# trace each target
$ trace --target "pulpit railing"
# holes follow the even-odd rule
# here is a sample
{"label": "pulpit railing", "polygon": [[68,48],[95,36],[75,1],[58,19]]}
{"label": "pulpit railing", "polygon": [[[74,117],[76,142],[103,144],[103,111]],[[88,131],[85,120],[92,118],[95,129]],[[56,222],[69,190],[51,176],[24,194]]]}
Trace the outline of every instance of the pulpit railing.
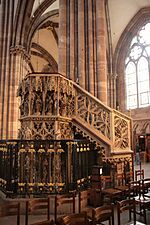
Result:
{"label": "pulpit railing", "polygon": [[0,189],[8,195],[25,196],[23,197],[32,195],[37,196],[41,196],[51,194],[61,193],[65,193],[73,190],[78,189],[82,181],[82,188],[89,186],[90,184],[91,167],[96,164],[98,157],[94,157],[99,153],[94,149],[93,145],[85,140],[8,140],[2,140],[0,143]]}

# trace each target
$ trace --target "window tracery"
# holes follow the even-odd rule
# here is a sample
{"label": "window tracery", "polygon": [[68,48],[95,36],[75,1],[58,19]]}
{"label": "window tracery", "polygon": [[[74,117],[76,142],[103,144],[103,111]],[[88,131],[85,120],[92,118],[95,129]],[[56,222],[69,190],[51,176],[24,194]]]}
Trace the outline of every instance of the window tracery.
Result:
{"label": "window tracery", "polygon": [[137,35],[132,39],[128,53],[125,62],[125,72],[126,92],[126,100],[127,98],[126,108],[129,109],[140,108],[145,107],[150,105],[150,37],[150,22],[149,22],[145,24],[147,25],[142,26],[137,33]]}

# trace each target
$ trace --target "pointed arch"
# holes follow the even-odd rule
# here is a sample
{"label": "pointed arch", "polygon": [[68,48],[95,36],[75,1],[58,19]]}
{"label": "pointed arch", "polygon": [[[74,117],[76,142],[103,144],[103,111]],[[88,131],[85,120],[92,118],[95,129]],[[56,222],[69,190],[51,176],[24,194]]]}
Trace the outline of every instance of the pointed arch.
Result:
{"label": "pointed arch", "polygon": [[22,1],[23,0],[18,0],[18,4],[17,6],[15,18],[14,23],[13,37],[12,42],[12,46],[19,45],[21,45],[27,48],[27,42],[28,36],[33,25],[40,17],[47,8],[57,0],[47,0],[43,1],[35,12],[33,17],[31,17],[31,15],[33,7],[35,0],[29,0],[31,1],[26,0]]}
{"label": "pointed arch", "polygon": [[[39,27],[40,29],[40,26],[42,26],[48,18],[52,17],[50,16],[58,15],[59,11],[58,10],[54,10],[52,11],[47,13],[41,16],[40,19],[39,19],[35,21],[34,22],[32,25],[31,30],[30,28],[30,33],[28,33],[27,40],[27,51],[29,51],[31,46],[31,41],[34,34]],[[57,43],[57,40],[56,41]]]}
{"label": "pointed arch", "polygon": [[[117,104],[122,111],[125,111],[126,107],[126,101],[122,101],[123,98],[124,100],[126,95],[125,88],[125,81],[124,77],[125,71],[125,61],[131,42],[133,38],[137,33],[139,29],[145,25],[146,25],[146,23],[150,22],[150,7],[146,7],[141,9],[140,9],[135,16],[134,16],[126,27],[121,36],[116,47],[113,59],[113,73],[118,75],[117,76],[116,93],[117,98],[116,100]],[[121,89],[121,93],[120,91]]]}
{"label": "pointed arch", "polygon": [[122,65],[124,61],[130,44],[132,39],[136,34],[140,27],[144,26],[149,20],[150,22],[150,7],[146,7],[141,9],[140,9],[135,16],[134,16],[126,27],[121,36],[116,47],[114,55],[113,66],[113,70],[114,74],[118,73],[118,69],[120,69],[120,64]]}

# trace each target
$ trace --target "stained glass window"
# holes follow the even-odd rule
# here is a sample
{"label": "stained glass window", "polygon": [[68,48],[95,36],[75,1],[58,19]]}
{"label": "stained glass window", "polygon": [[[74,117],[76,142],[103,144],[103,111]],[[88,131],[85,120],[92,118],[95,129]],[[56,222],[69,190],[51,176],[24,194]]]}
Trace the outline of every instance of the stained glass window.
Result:
{"label": "stained glass window", "polygon": [[140,29],[137,34],[132,40],[130,46],[125,62],[125,75],[126,89],[127,109],[142,108],[150,105],[150,23],[148,23]]}

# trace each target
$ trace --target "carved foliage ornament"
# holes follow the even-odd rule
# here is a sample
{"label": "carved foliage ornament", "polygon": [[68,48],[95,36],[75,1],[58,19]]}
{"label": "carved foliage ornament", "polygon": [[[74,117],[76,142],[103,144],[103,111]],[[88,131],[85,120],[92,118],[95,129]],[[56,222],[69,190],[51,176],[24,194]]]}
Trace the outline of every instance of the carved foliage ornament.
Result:
{"label": "carved foliage ornament", "polygon": [[114,143],[115,148],[124,149],[129,148],[129,138],[128,129],[128,125],[127,121],[117,116],[115,116],[114,119],[114,124],[115,140],[115,145]]}
{"label": "carved foliage ornament", "polygon": [[105,108],[92,98],[89,97],[91,96],[87,96],[80,92],[78,92],[77,99],[78,104],[77,107],[77,114],[85,121],[92,126],[97,130],[98,130],[104,135],[110,139],[110,112],[105,109]]}

